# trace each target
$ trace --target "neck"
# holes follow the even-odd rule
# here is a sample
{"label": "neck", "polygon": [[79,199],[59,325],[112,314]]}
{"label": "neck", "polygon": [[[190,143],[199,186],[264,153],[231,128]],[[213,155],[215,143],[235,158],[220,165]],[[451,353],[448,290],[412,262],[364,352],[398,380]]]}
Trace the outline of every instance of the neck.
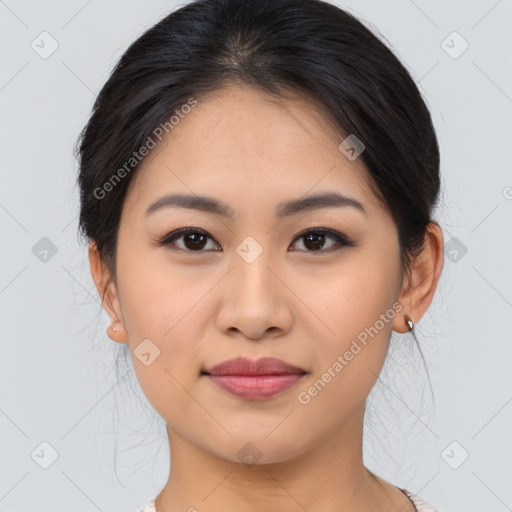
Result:
{"label": "neck", "polygon": [[189,441],[172,428],[168,427],[171,458],[171,471],[166,485],[156,499],[156,512],[187,511],[211,512],[221,510],[239,510],[243,503],[243,510],[249,512],[283,512],[292,511],[325,512],[345,510],[369,510],[410,512],[412,503],[398,489],[367,470],[362,460],[362,420],[363,410],[356,418],[322,443],[290,459],[280,462],[248,465],[219,456]]}

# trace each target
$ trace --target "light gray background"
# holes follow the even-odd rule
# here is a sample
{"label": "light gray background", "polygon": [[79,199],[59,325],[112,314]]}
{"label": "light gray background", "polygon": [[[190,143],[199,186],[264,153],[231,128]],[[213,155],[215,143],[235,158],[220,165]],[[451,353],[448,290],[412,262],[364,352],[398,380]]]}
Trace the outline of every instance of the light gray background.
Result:
{"label": "light gray background", "polygon": [[[169,473],[168,450],[161,420],[153,421],[151,407],[123,379],[119,384],[113,368],[116,346],[107,336],[108,317],[102,311],[89,273],[86,248],[76,240],[78,192],[74,185],[77,167],[72,155],[73,145],[89,114],[94,99],[118,58],[136,37],[179,4],[169,1],[0,1],[0,49],[1,165],[0,211],[1,233],[0,297],[3,354],[0,360],[0,511],[136,511],[162,488]],[[433,402],[411,335],[393,336],[393,352],[370,399],[372,414],[366,430],[365,461],[373,471],[423,497],[444,512],[502,512],[512,509],[512,388],[511,365],[512,275],[511,270],[512,171],[509,159],[512,130],[512,1],[354,0],[337,3],[358,16],[389,43],[416,79],[431,110],[440,142],[443,180],[442,205],[435,216],[443,228],[447,250],[444,271],[434,303],[416,328],[428,365],[434,396]],[[41,43],[43,30],[58,42],[58,49],[45,60],[30,46]],[[56,255],[35,254],[44,236],[56,246]],[[40,466],[52,461],[52,448],[42,442],[49,443],[59,456],[46,470]],[[113,458],[116,447],[118,460],[116,480]],[[459,56],[465,40],[470,46]]]}

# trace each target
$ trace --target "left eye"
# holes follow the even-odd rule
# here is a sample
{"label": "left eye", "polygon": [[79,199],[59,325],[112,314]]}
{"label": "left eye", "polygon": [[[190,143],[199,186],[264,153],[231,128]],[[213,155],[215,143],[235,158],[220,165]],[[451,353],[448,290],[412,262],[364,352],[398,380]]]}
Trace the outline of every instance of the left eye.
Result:
{"label": "left eye", "polygon": [[[354,246],[355,244],[344,235],[335,231],[322,228],[314,228],[302,233],[297,236],[295,240],[303,240],[307,241],[303,245],[313,250],[307,252],[320,252],[324,253],[337,251],[343,246]],[[324,244],[325,240],[329,238],[335,242],[328,249],[320,250]]]}
{"label": "left eye", "polygon": [[[344,246],[354,246],[355,244],[344,235],[336,231],[323,228],[312,228],[298,235],[294,240],[304,240],[303,244],[305,248],[306,252],[319,252],[323,253],[330,252],[334,252]],[[202,250],[207,244],[206,239],[215,240],[204,231],[197,228],[186,228],[169,234],[158,242],[160,246],[170,246],[171,250],[190,252],[206,252]],[[327,249],[322,249],[327,239],[331,239],[335,242]],[[183,238],[183,246],[175,248],[173,245],[178,245],[174,242]],[[213,249],[217,251],[222,250],[219,244],[215,242]]]}

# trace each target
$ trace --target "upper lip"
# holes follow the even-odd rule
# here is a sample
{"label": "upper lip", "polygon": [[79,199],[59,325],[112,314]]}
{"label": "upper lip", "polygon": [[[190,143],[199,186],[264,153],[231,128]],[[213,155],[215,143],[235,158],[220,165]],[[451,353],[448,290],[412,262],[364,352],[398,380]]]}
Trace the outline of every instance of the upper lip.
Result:
{"label": "upper lip", "polygon": [[205,373],[212,375],[265,375],[288,374],[302,374],[306,373],[303,369],[289,364],[279,359],[271,357],[263,357],[255,361],[242,357],[238,357],[233,359],[227,360],[217,365],[205,370]]}

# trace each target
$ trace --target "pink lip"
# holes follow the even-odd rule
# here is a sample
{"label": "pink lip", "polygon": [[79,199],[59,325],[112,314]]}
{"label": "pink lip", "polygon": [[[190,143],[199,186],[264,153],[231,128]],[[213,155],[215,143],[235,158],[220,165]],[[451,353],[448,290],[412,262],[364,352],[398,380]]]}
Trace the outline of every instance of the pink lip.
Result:
{"label": "pink lip", "polygon": [[206,371],[210,380],[226,391],[246,399],[261,399],[270,397],[294,385],[306,372],[300,368],[290,365],[279,359],[265,357],[255,361],[240,357],[223,362]]}

